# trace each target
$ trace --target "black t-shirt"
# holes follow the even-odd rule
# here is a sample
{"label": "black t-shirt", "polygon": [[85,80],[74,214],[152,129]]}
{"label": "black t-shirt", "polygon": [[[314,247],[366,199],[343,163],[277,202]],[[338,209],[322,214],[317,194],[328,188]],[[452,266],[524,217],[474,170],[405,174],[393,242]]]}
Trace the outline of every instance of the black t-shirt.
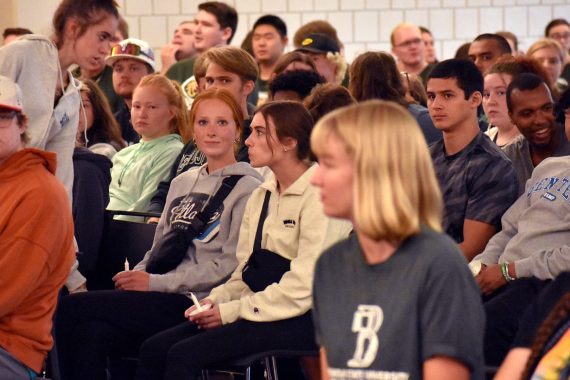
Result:
{"label": "black t-shirt", "polygon": [[314,317],[317,341],[326,350],[331,380],[346,379],[421,379],[423,362],[436,355],[451,357],[464,363],[471,371],[473,379],[483,379],[483,347],[484,313],[480,294],[463,256],[453,241],[446,236],[424,228],[421,233],[406,240],[388,260],[380,264],[370,265],[366,263],[356,234],[325,251],[317,263],[314,282]]}

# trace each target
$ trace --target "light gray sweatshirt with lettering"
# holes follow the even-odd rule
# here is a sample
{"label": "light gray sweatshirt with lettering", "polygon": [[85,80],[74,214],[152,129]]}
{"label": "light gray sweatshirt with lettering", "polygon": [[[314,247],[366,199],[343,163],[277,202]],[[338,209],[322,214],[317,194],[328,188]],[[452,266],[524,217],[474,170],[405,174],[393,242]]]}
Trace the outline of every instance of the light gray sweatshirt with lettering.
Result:
{"label": "light gray sweatshirt with lettering", "polygon": [[173,180],[168,193],[165,207],[156,230],[152,248],[133,270],[144,270],[149,257],[160,248],[167,234],[174,228],[193,223],[196,213],[204,208],[210,198],[217,192],[224,178],[231,175],[243,175],[210,220],[202,233],[186,249],[186,256],[176,269],[162,275],[150,274],[150,291],[187,294],[191,291],[201,298],[208,294],[212,288],[224,282],[237,266],[236,249],[242,219],[246,204],[254,189],[260,185],[263,179],[260,174],[247,163],[239,162],[210,173],[206,169],[206,165],[194,168],[181,174]]}
{"label": "light gray sweatshirt with lettering", "polygon": [[483,252],[473,259],[481,260],[483,264],[493,264],[505,262],[515,262],[516,277],[536,277],[540,279],[553,279],[560,273],[564,271],[570,271],[570,156],[565,156],[546,159],[536,167],[526,184],[525,191],[521,196],[507,211],[502,218],[502,230],[491,239]]}

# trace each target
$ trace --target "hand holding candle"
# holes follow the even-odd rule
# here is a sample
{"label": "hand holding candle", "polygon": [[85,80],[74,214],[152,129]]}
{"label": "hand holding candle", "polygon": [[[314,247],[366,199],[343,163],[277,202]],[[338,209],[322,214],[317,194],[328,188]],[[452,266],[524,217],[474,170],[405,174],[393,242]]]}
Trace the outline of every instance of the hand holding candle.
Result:
{"label": "hand holding candle", "polygon": [[195,293],[190,292],[190,295],[192,300],[198,311],[199,312],[203,311],[203,309],[198,300],[194,294]]}

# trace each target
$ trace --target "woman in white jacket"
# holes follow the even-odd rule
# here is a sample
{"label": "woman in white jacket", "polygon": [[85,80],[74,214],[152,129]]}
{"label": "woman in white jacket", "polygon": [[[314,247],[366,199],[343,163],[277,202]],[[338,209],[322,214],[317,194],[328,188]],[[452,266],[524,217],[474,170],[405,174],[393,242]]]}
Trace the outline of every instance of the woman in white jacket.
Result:
{"label": "woman in white jacket", "polygon": [[[196,379],[201,368],[226,359],[274,349],[316,349],[310,310],[312,306],[311,294],[313,268],[327,237],[331,235],[331,220],[324,215],[317,190],[308,183],[316,167],[311,160],[309,137],[313,124],[311,116],[300,102],[268,102],[258,109],[252,120],[252,132],[246,141],[252,166],[257,167],[269,166],[273,174],[252,195],[247,204],[241,227],[237,250],[238,267],[226,283],[213,289],[201,303],[207,310],[195,314],[195,305],[185,312],[190,321],[159,334],[142,344],[137,379]],[[285,268],[274,277],[268,275],[266,260],[279,261]],[[338,229],[335,238],[341,239],[347,236],[349,227],[342,233]],[[256,271],[253,261],[260,265]],[[266,207],[266,218],[261,217]]]}
{"label": "woman in white jacket", "polygon": [[78,125],[80,104],[79,84],[68,69],[74,63],[83,68],[98,67],[110,50],[110,39],[115,33],[118,23],[117,3],[113,0],[62,0],[53,17],[53,35],[50,39],[39,35],[26,35],[10,44],[0,48],[0,74],[12,78],[21,88],[26,112],[29,117],[28,133],[30,137],[29,146],[57,152],[57,177],[63,182],[70,197],[73,180],[73,169],[72,158]]}

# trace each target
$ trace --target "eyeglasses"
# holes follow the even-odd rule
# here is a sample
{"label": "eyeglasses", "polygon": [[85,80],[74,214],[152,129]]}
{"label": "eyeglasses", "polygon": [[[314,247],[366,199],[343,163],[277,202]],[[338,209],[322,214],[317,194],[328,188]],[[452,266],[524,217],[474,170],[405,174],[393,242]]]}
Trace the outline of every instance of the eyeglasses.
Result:
{"label": "eyeglasses", "polygon": [[138,56],[143,55],[150,59],[154,60],[154,55],[145,53],[139,45],[129,43],[125,45],[118,44],[114,46],[111,50],[111,56],[122,55],[127,55]]}
{"label": "eyeglasses", "polygon": [[423,40],[420,38],[415,38],[417,39],[413,39],[405,41],[399,44],[395,45],[397,47],[410,47],[413,45],[418,45],[423,43]]}
{"label": "eyeglasses", "polygon": [[18,112],[16,111],[1,111],[0,114],[0,125],[5,126],[6,126],[17,116]]}

